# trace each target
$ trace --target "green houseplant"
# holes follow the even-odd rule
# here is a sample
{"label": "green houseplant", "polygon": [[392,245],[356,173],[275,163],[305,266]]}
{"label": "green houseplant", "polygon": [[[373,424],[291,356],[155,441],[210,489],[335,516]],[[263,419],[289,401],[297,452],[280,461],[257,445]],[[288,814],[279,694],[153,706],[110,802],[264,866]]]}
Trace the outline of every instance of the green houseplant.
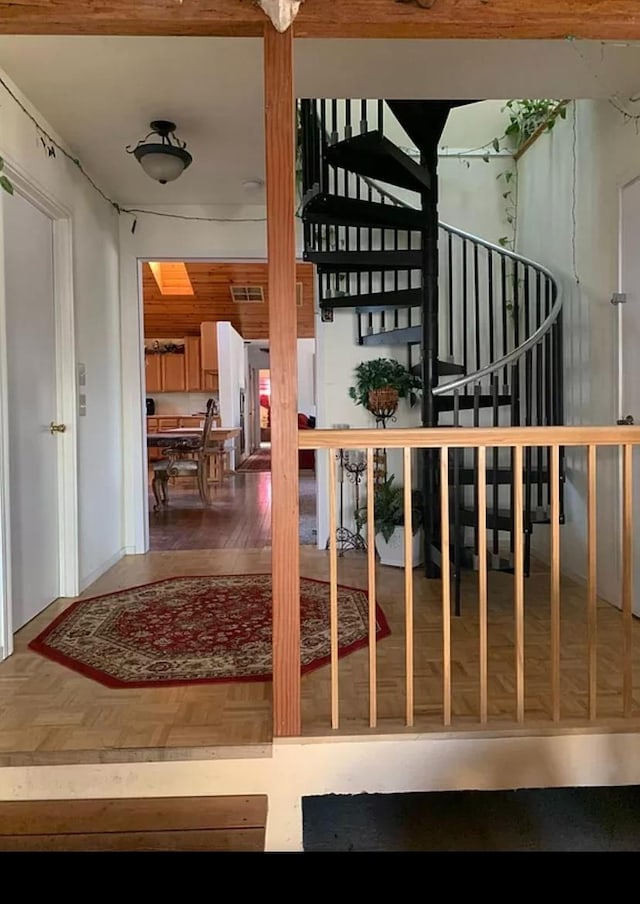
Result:
{"label": "green houseplant", "polygon": [[369,361],[361,362],[355,369],[355,384],[349,388],[349,395],[356,403],[375,413],[376,408],[380,408],[379,402],[381,393],[387,392],[385,403],[392,406],[400,398],[406,398],[412,407],[417,401],[422,390],[422,380],[417,376],[413,374],[397,361],[387,358],[379,358]]}
{"label": "green houseplant", "polygon": [[[376,537],[376,547],[382,564],[400,567],[404,566],[404,487],[395,484],[395,475],[390,475],[385,481],[377,485],[374,491],[374,526]],[[413,566],[420,564],[421,558],[421,529],[423,521],[423,498],[420,490],[411,490],[411,507],[413,540]],[[366,530],[367,518],[367,506],[362,506],[355,513],[355,520],[361,530]]]}

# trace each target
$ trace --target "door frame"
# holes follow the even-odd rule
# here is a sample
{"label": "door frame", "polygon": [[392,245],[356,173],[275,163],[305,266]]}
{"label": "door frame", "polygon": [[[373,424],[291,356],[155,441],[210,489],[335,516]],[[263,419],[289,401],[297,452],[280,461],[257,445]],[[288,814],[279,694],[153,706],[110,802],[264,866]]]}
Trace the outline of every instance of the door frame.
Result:
{"label": "door frame", "polygon": [[[53,243],[54,301],[56,372],[56,412],[51,412],[57,421],[66,425],[66,432],[55,437],[58,444],[58,497],[59,597],[73,597],[79,594],[78,510],[77,448],[77,383],[74,308],[72,212],[40,185],[34,182],[18,164],[5,156],[5,172],[13,185],[14,191],[51,219]],[[10,495],[8,425],[8,378],[6,345],[3,341],[0,345],[0,662],[13,652],[13,625],[11,577]],[[6,336],[6,302],[4,272],[4,205],[0,202],[0,336]]]}
{"label": "door frame", "polygon": [[[186,263],[268,263],[268,258],[264,253],[248,251],[236,252],[232,250],[220,255],[189,254],[178,248],[175,253],[133,255],[121,253],[120,288],[123,426],[124,478],[123,504],[124,508],[124,549],[127,554],[140,555],[149,552],[149,520],[146,432],[144,335],[143,264],[152,261],[182,261]],[[258,443],[259,449],[259,399],[256,412]],[[302,253],[296,253],[296,262],[302,262]],[[316,303],[316,291],[314,278],[314,311]],[[134,305],[129,302],[135,295],[138,302]],[[317,344],[317,321],[315,338]]]}
{"label": "door frame", "polygon": [[[621,293],[628,292],[628,286],[625,279],[624,242],[624,228],[625,224],[624,213],[625,191],[640,182],[640,169],[636,165],[624,172],[618,180],[618,255],[617,292]],[[627,304],[618,304],[615,309],[616,325],[616,365],[617,373],[616,406],[617,419],[621,419],[628,414],[625,387],[625,373],[624,324]],[[616,508],[616,525],[620,525],[623,505],[623,454],[622,449],[618,450]],[[622,572],[622,560],[619,527],[617,527],[618,541],[615,545],[616,565],[616,573],[621,580]],[[640,602],[639,589],[633,581],[632,606],[634,615],[640,615]],[[619,599],[615,599],[615,605],[622,609]],[[638,493],[637,481],[634,486],[634,494]]]}
{"label": "door frame", "polygon": [[[630,188],[640,180],[640,172],[636,166],[630,171],[625,173],[618,182],[618,259],[617,292],[625,292],[623,267],[624,215],[624,195],[626,190]],[[617,377],[618,382],[616,394],[617,406],[617,418],[626,416],[624,392],[624,351],[623,347],[624,333],[624,320],[625,304],[618,304],[616,308],[617,330],[617,353],[616,357]]]}
{"label": "door frame", "polygon": [[[132,257],[121,268],[120,300],[121,304],[121,335],[123,390],[123,441],[125,468],[124,494],[124,517],[125,549],[128,554],[146,554],[149,550],[149,527],[148,476],[146,446],[146,431],[144,337],[143,264],[152,261],[170,261],[222,263],[264,263],[268,260],[264,254],[238,253],[229,252],[223,255],[190,255],[179,251],[173,255],[148,255]],[[137,290],[137,303],[135,307],[127,303],[134,285],[131,263],[135,263],[135,283]]]}

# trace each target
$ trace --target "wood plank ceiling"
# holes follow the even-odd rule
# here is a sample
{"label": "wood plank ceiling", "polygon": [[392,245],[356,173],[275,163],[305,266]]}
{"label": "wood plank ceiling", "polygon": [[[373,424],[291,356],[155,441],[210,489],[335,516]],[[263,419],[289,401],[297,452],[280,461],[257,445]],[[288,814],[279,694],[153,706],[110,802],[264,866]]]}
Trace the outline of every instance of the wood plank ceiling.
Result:
{"label": "wood plank ceiling", "polygon": [[[296,37],[453,38],[507,39],[530,38],[562,39],[575,38],[634,40],[640,38],[640,18],[637,0],[472,0],[436,0],[429,9],[414,0],[305,0],[294,26]],[[0,1],[0,34],[68,34],[261,36],[267,20],[258,5],[246,0],[190,0],[181,4],[175,0],[102,0],[40,0],[33,2]]]}
{"label": "wood plank ceiling", "polygon": [[[193,294],[163,295],[148,263],[143,264],[144,338],[177,338],[199,334],[201,321],[229,321],[244,339],[269,339],[269,303],[267,269],[267,263],[187,262],[185,266],[193,289]],[[299,262],[297,266],[298,296],[301,304],[297,309],[298,338],[314,338],[314,272],[312,264]],[[236,302],[232,299],[231,288],[258,287],[262,289],[264,301]]]}

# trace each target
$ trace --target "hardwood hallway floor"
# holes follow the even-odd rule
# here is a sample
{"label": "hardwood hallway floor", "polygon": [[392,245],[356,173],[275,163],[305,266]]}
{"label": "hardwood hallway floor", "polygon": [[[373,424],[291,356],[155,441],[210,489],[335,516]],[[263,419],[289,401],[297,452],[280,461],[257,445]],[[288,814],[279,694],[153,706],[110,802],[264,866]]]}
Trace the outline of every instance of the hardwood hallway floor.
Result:
{"label": "hardwood hallway floor", "polygon": [[[271,546],[271,472],[237,472],[227,476],[223,485],[211,487],[211,506],[206,507],[202,505],[194,483],[182,479],[169,487],[169,506],[155,513],[153,509],[153,496],[149,497],[150,550],[155,551],[163,550],[212,549],[262,549]],[[310,471],[300,471],[300,541],[302,545],[312,545],[316,542],[315,529],[315,475]]]}

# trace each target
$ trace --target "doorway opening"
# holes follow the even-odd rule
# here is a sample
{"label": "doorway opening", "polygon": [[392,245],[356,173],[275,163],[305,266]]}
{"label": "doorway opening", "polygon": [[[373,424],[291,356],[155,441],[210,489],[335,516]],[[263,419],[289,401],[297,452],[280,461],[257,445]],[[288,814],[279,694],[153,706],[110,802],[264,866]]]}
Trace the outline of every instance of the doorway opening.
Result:
{"label": "doorway opening", "polygon": [[271,382],[269,369],[263,369],[259,371],[259,396],[260,418],[260,448],[271,448]]}
{"label": "doorway opening", "polygon": [[[143,433],[148,477],[145,498],[151,551],[199,549],[265,549],[271,546],[271,384],[268,327],[268,293],[266,261],[142,261],[140,279],[144,325],[145,421]],[[298,315],[299,426],[315,427],[316,398],[313,281],[313,265],[299,263]],[[300,452],[300,544],[315,545],[317,539],[315,453]]]}

